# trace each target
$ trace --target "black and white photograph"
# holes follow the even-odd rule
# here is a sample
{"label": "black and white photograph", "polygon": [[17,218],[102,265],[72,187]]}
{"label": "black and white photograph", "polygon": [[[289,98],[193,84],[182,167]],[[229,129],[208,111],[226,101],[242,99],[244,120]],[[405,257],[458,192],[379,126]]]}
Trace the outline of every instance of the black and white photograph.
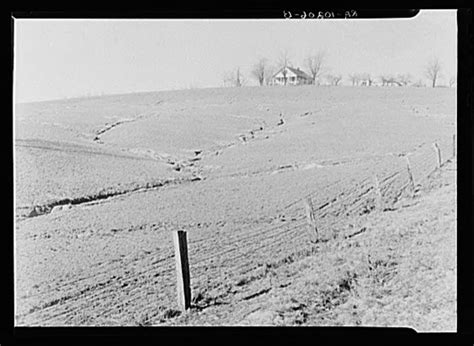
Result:
{"label": "black and white photograph", "polygon": [[457,131],[458,33],[456,9],[420,10],[407,18],[360,18],[359,10],[317,11],[281,11],[281,18],[27,18],[13,18],[13,234],[14,327],[173,327],[177,326],[374,327],[409,328],[417,332],[456,332],[458,327],[457,294]]}

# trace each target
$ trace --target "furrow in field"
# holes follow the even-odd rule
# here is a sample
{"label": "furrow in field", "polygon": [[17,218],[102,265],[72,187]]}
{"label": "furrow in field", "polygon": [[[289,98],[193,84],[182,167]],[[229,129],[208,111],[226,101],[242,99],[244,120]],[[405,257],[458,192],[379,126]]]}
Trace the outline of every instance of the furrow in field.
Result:
{"label": "furrow in field", "polygon": [[120,189],[112,188],[106,189],[94,194],[70,198],[66,198],[50,202],[46,204],[38,205],[31,207],[25,218],[31,218],[51,213],[55,207],[74,205],[79,205],[96,202],[127,194],[152,190],[159,188],[198,181],[195,177],[182,177],[184,178],[167,179],[163,179],[140,184],[132,184],[128,187],[121,187]]}
{"label": "furrow in field", "polygon": [[70,153],[74,153],[109,157],[116,158],[120,159],[120,158],[139,161],[153,161],[153,159],[145,157],[139,157],[135,155],[128,155],[117,152],[117,150],[98,150],[91,147],[86,146],[74,143],[61,142],[57,142],[37,139],[25,139],[15,138],[15,147],[20,147],[29,148],[52,151],[56,151]]}
{"label": "furrow in field", "polygon": [[[300,223],[296,225],[289,226],[272,237],[260,242],[254,242],[245,246],[239,246],[236,250],[238,253],[234,256],[228,256],[228,252],[223,256],[214,256],[199,260],[195,265],[193,272],[202,277],[206,275],[211,278],[220,276],[218,274],[223,272],[232,276],[237,276],[242,274],[242,268],[248,269],[249,266],[255,269],[279,259],[282,253],[287,254],[294,252],[294,246],[304,246],[307,242],[308,235],[302,229],[306,223]],[[279,249],[283,252],[275,251]],[[280,245],[285,244],[284,248]]]}
{"label": "furrow in field", "polygon": [[[55,282],[51,283],[46,282],[38,287],[40,291],[33,294],[21,297],[23,306],[35,306],[39,308],[43,305],[48,304],[59,296],[62,297],[82,295],[83,291],[89,291],[91,286],[91,282],[95,283],[99,282],[99,288],[101,283],[105,282],[112,277],[118,282],[123,282],[129,274],[133,278],[140,274],[151,270],[154,273],[158,274],[167,269],[173,255],[172,249],[164,248],[159,248],[155,251],[151,251],[131,258],[127,257],[115,259],[104,263],[98,266],[93,265],[82,272],[75,273],[72,279],[68,276],[59,278]],[[159,256],[155,255],[160,252]]]}
{"label": "furrow in field", "polygon": [[142,262],[138,263],[140,269],[132,272],[130,268],[126,266],[115,271],[110,271],[102,275],[103,279],[101,282],[97,283],[99,275],[92,277],[91,280],[83,282],[82,288],[78,289],[77,282],[72,281],[67,285],[62,287],[64,294],[58,297],[58,291],[49,297],[44,297],[41,301],[46,302],[32,308],[28,316],[28,320],[36,320],[47,321],[56,317],[62,316],[66,313],[77,313],[83,308],[94,302],[99,301],[106,305],[110,304],[113,299],[114,292],[120,292],[120,294],[125,294],[129,291],[126,287],[135,287],[132,285],[139,285],[146,278],[160,278],[162,282],[158,287],[164,287],[165,284],[171,285],[169,278],[173,271],[172,261],[168,261],[166,266],[158,265],[147,264]]}
{"label": "furrow in field", "polygon": [[[161,298],[153,303],[160,305],[172,304],[173,299],[174,271],[171,248],[167,255],[158,259],[144,256],[127,263],[118,260],[115,271],[106,265],[101,273],[97,272],[85,278],[70,281],[56,288],[65,293],[58,298],[57,292],[37,298],[43,304],[31,309],[31,313],[23,316],[27,320],[40,320],[49,323],[69,321],[80,321],[79,312],[93,305],[93,309],[88,312],[88,316],[106,318],[119,314],[124,305],[143,305],[141,300],[144,283],[155,287],[146,289],[152,291],[159,288],[160,292],[156,297]],[[312,247],[308,240],[302,207],[297,207],[298,216],[285,223],[270,227],[249,227],[241,226],[241,232],[220,235],[216,240],[213,233],[209,232],[198,241],[200,245],[208,238],[210,246],[197,246],[191,242],[189,248],[193,285],[205,290],[206,285],[216,285],[225,291],[224,283],[269,265],[277,265],[290,256],[304,256]],[[373,185],[370,177],[365,177],[352,188],[344,191],[318,208],[315,213],[323,228],[334,227],[342,215],[360,214],[372,197]],[[407,175],[397,170],[381,178],[382,197],[396,201],[407,187]],[[412,166],[428,175],[432,170],[429,160],[424,157]],[[298,205],[295,200],[290,206],[294,207]],[[81,288],[76,287],[79,282],[83,283]]]}
{"label": "furrow in field", "polygon": [[[265,249],[271,251],[271,258],[282,258],[286,254],[294,254],[295,251],[279,251],[281,248],[281,241],[277,240],[272,244],[264,243],[258,247],[249,249],[251,254],[258,254],[251,256],[247,251],[236,258],[232,258],[232,263],[234,263],[234,267],[230,271],[231,273],[244,274],[259,268],[259,264],[255,265],[255,262],[260,258],[268,263],[269,254],[262,254],[260,257],[258,250]],[[372,188],[369,188],[359,194],[357,198],[352,203],[352,207],[347,214],[352,213],[358,210],[360,206],[367,202],[367,198],[365,198]],[[307,243],[307,237],[303,237],[304,233],[303,227],[306,225],[303,223],[296,227],[296,229],[302,229],[298,236],[299,240],[304,239],[304,241],[298,244],[300,249],[300,250],[295,253],[301,252],[301,245],[304,248]],[[399,176],[399,172],[395,172],[381,180],[388,185],[392,185],[397,177]],[[248,259],[251,257],[252,261],[250,262],[245,261],[236,267],[235,264],[240,262],[237,260],[242,257]],[[218,264],[212,263],[216,268],[222,272],[223,262],[219,262]],[[204,270],[209,273],[209,265],[203,265]],[[289,240],[295,240],[296,238],[290,235]],[[407,184],[402,184],[401,189],[406,188]],[[285,249],[288,249],[288,243],[286,243]],[[275,249],[272,248],[272,245],[276,245]]]}
{"label": "furrow in field", "polygon": [[247,238],[241,240],[232,244],[228,244],[229,249],[215,253],[209,256],[203,257],[205,258],[200,258],[200,253],[207,254],[207,251],[203,251],[195,253],[198,263],[212,260],[216,261],[221,259],[232,262],[234,258],[228,254],[238,252],[240,256],[242,252],[246,254],[251,254],[256,248],[259,249],[263,247],[268,243],[281,241],[281,236],[289,235],[288,229],[291,225],[288,224],[283,226],[272,228],[272,232],[271,236],[267,236],[258,232],[254,232]]}
{"label": "furrow in field", "polygon": [[[110,286],[112,280],[109,279],[97,284],[87,286],[74,294],[70,294],[59,298],[55,295],[56,299],[49,301],[41,307],[42,313],[47,314],[40,319],[47,322],[53,322],[56,317],[61,317],[61,320],[66,317],[64,314],[75,314],[82,308],[82,304],[75,308],[76,301],[82,301],[87,296],[87,304],[91,304],[97,300],[103,300],[107,301],[108,294],[120,287],[126,286],[131,283],[139,284],[149,277],[149,273],[154,269],[146,266],[144,269],[130,275],[126,280],[120,278],[116,280],[115,284]],[[249,251],[246,251],[247,254],[252,251],[275,245],[281,244],[282,239],[275,239],[271,238],[267,241],[261,242],[256,248],[248,246]],[[292,237],[284,230],[279,233],[288,240]],[[169,268],[165,271],[171,274],[173,270],[173,262],[169,261]],[[230,271],[235,264],[230,261]],[[51,315],[50,311],[55,311],[62,310]],[[162,273],[164,268],[160,268],[159,272]],[[109,277],[115,272],[109,272]],[[196,270],[197,275],[199,275],[199,270]],[[173,286],[170,279],[169,285]],[[71,282],[71,286],[74,286],[74,282]],[[30,314],[29,319],[34,318]],[[223,264],[228,263],[227,259]],[[97,275],[94,281],[97,282]],[[159,286],[163,287],[164,282]],[[126,270],[124,275],[128,274]],[[70,292],[67,288],[66,291]],[[109,303],[103,303],[107,305]]]}
{"label": "furrow in field", "polygon": [[[396,171],[383,178],[381,186],[385,189],[385,191],[392,189],[399,191],[395,198],[398,199],[400,194],[407,186],[406,179],[399,179],[403,177],[400,175],[400,171]],[[370,186],[358,194],[356,198],[347,205],[342,206],[340,209],[342,210],[347,210],[348,205],[352,207],[346,212],[346,214],[357,213],[360,209],[360,207],[367,203],[367,195],[372,191],[373,187]],[[266,242],[258,248],[252,248],[250,249],[253,253],[257,250],[261,248],[268,248],[268,244]],[[248,258],[250,256],[246,253],[239,256]],[[232,258],[232,262],[235,263],[238,258]],[[222,263],[219,263],[219,268],[222,268]],[[247,267],[245,264],[239,267]],[[208,266],[204,266],[208,271]],[[370,178],[366,178],[365,181],[366,181]],[[268,257],[263,256],[264,259]],[[304,224],[300,225],[304,227]],[[277,240],[275,243],[279,243]],[[275,255],[275,252],[271,253]],[[350,195],[347,197],[351,197]]]}
{"label": "furrow in field", "polygon": [[[109,131],[117,127],[118,126],[128,123],[135,122],[137,121],[153,115],[156,116],[157,114],[155,111],[154,112],[148,113],[139,114],[130,118],[123,118],[114,122],[106,124],[105,125],[105,126],[95,132],[94,142],[102,143],[100,137],[100,136]],[[154,105],[158,105],[160,103],[158,103]]]}
{"label": "furrow in field", "polygon": [[[99,266],[92,265],[86,273],[76,273],[74,279],[60,278],[55,282],[48,286],[48,292],[43,292],[41,291],[34,294],[24,296],[19,298],[24,299],[49,300],[48,294],[53,290],[56,292],[52,295],[57,295],[57,293],[62,291],[67,292],[73,287],[87,286],[90,281],[106,281],[108,277],[115,276],[116,273],[122,271],[129,266],[136,265],[143,266],[144,257],[137,257],[128,262],[121,258],[112,260]],[[168,249],[167,253],[150,262],[149,266],[154,268],[164,264],[172,259],[174,255],[172,253],[171,249]],[[153,259],[153,255],[149,256],[149,260]],[[148,270],[148,267],[142,270]]]}

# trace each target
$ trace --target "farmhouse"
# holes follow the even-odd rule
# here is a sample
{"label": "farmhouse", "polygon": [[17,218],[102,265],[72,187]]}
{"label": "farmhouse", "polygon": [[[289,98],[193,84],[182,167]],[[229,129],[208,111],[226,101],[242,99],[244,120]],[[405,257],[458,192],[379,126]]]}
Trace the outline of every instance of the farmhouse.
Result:
{"label": "farmhouse", "polygon": [[300,69],[286,66],[281,69],[272,77],[271,84],[274,85],[285,85],[289,84],[292,85],[296,85],[311,84],[312,80],[310,76]]}

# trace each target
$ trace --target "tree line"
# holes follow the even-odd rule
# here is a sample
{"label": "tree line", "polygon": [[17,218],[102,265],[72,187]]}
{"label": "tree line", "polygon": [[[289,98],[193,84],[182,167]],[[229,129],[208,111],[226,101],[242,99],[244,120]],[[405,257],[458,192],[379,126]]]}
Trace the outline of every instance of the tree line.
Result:
{"label": "tree line", "polygon": [[[303,62],[303,66],[310,78],[310,84],[317,85],[322,84],[336,86],[341,85],[343,78],[342,74],[331,73],[327,63],[327,54],[323,51],[318,51],[307,55]],[[375,85],[388,86],[406,86],[423,87],[425,84],[422,78],[415,79],[410,73],[393,75],[391,74],[382,74],[378,76],[374,76],[369,73],[352,73],[347,76],[347,80],[351,86],[371,86]],[[267,86],[272,84],[272,77],[285,66],[294,67],[289,57],[288,51],[283,51],[274,65],[266,58],[261,58],[257,60],[250,70],[250,78],[254,79],[260,86]],[[434,87],[439,86],[439,80],[441,76],[442,66],[438,58],[434,58],[426,64],[422,75],[429,81],[429,86]],[[237,68],[224,74],[223,78],[224,86],[240,87],[248,84],[248,77],[244,76],[239,66]],[[448,82],[448,87],[453,87],[456,83],[456,77],[452,76]]]}

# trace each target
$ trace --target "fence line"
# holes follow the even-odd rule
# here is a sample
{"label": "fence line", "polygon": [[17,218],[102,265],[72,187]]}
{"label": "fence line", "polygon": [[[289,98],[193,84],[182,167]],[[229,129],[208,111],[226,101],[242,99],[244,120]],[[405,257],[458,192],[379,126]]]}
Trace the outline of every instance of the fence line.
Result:
{"label": "fence line", "polygon": [[[277,226],[250,228],[236,235],[232,235],[207,247],[191,247],[190,255],[196,257],[195,262],[191,258],[192,276],[198,279],[209,275],[217,270],[225,270],[227,274],[241,275],[241,269],[251,267],[250,271],[257,269],[262,266],[264,261],[267,265],[268,251],[275,255],[276,251],[281,256],[271,256],[271,262],[278,262],[283,256],[298,252],[293,248],[289,248],[290,243],[295,247],[301,246],[303,250],[309,246],[311,237],[303,230],[308,227],[307,219],[313,232],[318,232],[323,228],[333,228],[344,213],[343,218],[350,215],[357,216],[363,213],[369,212],[376,208],[377,203],[383,205],[396,203],[408,187],[414,195],[416,185],[420,185],[432,172],[440,168],[446,161],[442,161],[442,146],[438,145],[445,142],[437,140],[435,144],[436,156],[427,152],[427,145],[422,145],[404,158],[406,163],[405,174],[403,166],[399,159],[399,166],[387,173],[380,179],[375,175],[376,182],[374,184],[374,175],[369,175],[358,180],[350,190],[345,190],[329,200],[315,208],[312,200],[319,190],[315,190],[285,206],[283,210],[296,207],[297,216],[288,220]],[[339,187],[348,181],[336,181],[321,189],[327,190],[331,187]],[[210,253],[204,258],[200,257],[204,253]],[[216,246],[222,251],[214,252]],[[215,261],[211,265],[208,261]],[[214,279],[208,277],[208,281]],[[453,157],[455,152],[453,147]]]}
{"label": "fence line", "polygon": [[[384,156],[383,159],[373,161],[382,166],[373,165],[373,169],[361,173],[357,172],[346,180],[340,179],[312,191],[286,205],[282,210],[286,213],[292,212],[292,216],[280,223],[271,225],[246,224],[237,232],[213,238],[205,238],[189,242],[189,266],[190,286],[194,288],[206,288],[208,284],[224,292],[228,284],[234,285],[239,276],[250,275],[261,278],[267,265],[277,267],[286,263],[287,258],[297,259],[308,255],[316,251],[320,245],[311,244],[308,234],[304,200],[309,197],[312,203],[313,215],[313,222],[322,235],[328,231],[345,231],[350,218],[345,215],[356,218],[361,214],[375,209],[377,198],[381,198],[387,208],[394,204],[410,188],[410,178],[404,163],[404,157]],[[91,302],[99,304],[104,291],[111,292],[130,289],[116,286],[134,282],[151,283],[149,291],[154,290],[152,302],[160,301],[164,304],[168,304],[177,287],[173,279],[177,268],[173,266],[173,248],[161,248],[159,256],[150,256],[135,258],[126,262],[118,261],[132,270],[122,280],[109,284],[107,272],[99,266],[94,270],[100,283],[87,294],[91,296]],[[456,134],[447,138],[435,139],[437,147],[433,153],[433,142],[421,145],[408,154],[414,186],[422,186],[429,176],[456,155]],[[61,309],[69,309],[71,314],[82,308],[82,305],[72,306],[75,298],[62,305]],[[71,288],[67,288],[72,281],[54,288],[71,293]],[[127,300],[139,303],[140,297],[130,293]],[[54,297],[49,292],[41,300],[52,301]],[[113,307],[108,306],[106,310],[102,310],[101,314],[112,311]],[[378,180],[378,189],[372,178],[375,173]],[[79,293],[83,287],[72,289],[73,294]],[[53,319],[61,315],[62,311],[47,318]],[[190,296],[183,305],[189,307]],[[221,282],[224,274],[226,282]],[[145,258],[144,263],[139,260]],[[341,189],[344,184],[347,188]]]}

